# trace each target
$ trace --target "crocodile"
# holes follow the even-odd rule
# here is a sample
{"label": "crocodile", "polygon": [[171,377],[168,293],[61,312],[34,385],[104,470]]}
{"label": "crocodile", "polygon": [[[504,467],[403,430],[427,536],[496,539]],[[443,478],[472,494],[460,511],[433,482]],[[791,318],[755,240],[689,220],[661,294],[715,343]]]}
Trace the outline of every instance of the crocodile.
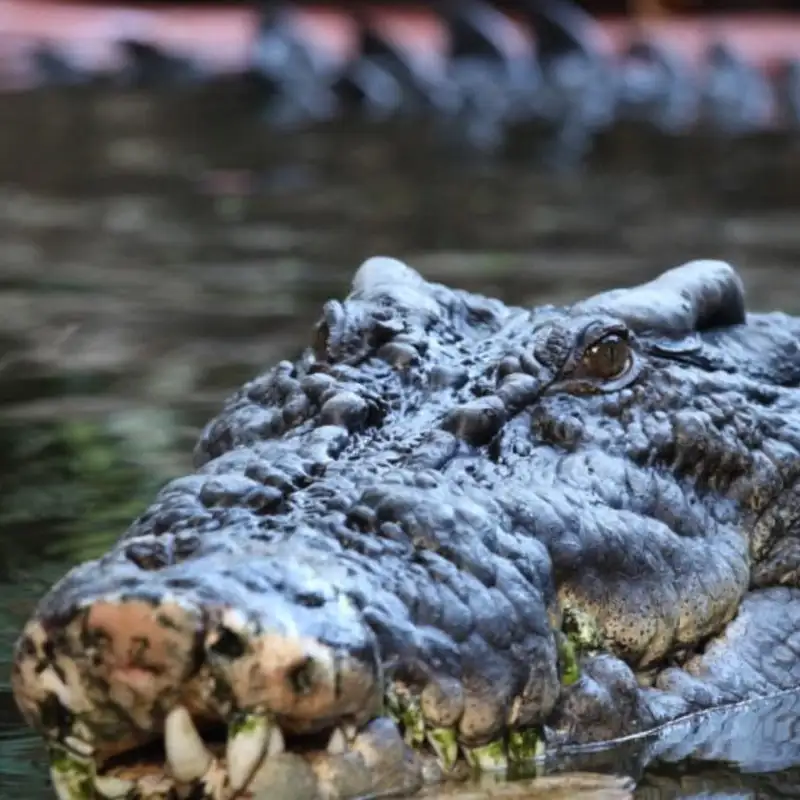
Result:
{"label": "crocodile", "polygon": [[15,645],[11,684],[20,713],[48,744],[53,785],[61,800],[89,798],[347,798],[415,794],[430,785],[488,772],[524,777],[552,753],[591,751],[606,743],[669,741],[673,759],[687,756],[700,719],[708,719],[705,749],[723,754],[738,715],[750,715],[738,742],[756,737],[765,717],[774,758],[798,762],[800,749],[790,735],[800,680],[800,483],[800,317],[747,311],[742,279],[726,261],[700,260],[673,268],[639,287],[609,290],[569,305],[524,308],[429,281],[401,261],[375,256],[358,267],[346,300],[326,302],[308,348],[239,388],[204,430],[195,449],[196,472],[168,483],[107,554],[71,569],[41,600]]}

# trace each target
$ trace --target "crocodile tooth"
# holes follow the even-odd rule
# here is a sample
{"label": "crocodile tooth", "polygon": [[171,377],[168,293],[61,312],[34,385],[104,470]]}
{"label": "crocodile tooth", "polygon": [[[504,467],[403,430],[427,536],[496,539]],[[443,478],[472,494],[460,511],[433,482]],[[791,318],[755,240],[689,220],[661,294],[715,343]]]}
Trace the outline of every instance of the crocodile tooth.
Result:
{"label": "crocodile tooth", "polygon": [[358,734],[358,727],[352,723],[348,723],[344,725],[343,724],[342,729],[348,742],[353,742]]}
{"label": "crocodile tooth", "polygon": [[271,723],[264,714],[245,714],[230,725],[226,749],[226,757],[231,791],[235,793],[243,789],[250,780],[254,772],[266,754],[268,744],[271,740]]}
{"label": "crocodile tooth", "polygon": [[123,800],[128,797],[136,785],[133,781],[122,779],[111,776],[95,778],[95,787],[103,800]]}
{"label": "crocodile tooth", "polygon": [[337,755],[345,753],[347,749],[347,741],[344,731],[340,728],[336,728],[331,735],[327,747],[327,752],[332,755]]}
{"label": "crocodile tooth", "polygon": [[87,758],[93,755],[94,751],[94,747],[90,744],[74,736],[66,736],[63,741],[65,748],[77,756]]}
{"label": "crocodile tooth", "polygon": [[56,674],[52,667],[48,667],[39,675],[39,680],[42,688],[56,695],[60,703],[67,709],[71,709],[71,698],[69,689],[63,681]]}
{"label": "crocodile tooth", "polygon": [[180,782],[190,782],[200,778],[206,773],[212,762],[212,755],[205,746],[187,710],[182,706],[177,706],[171,710],[166,719],[164,739],[167,761],[171,775]]}
{"label": "crocodile tooth", "polygon": [[275,725],[271,728],[269,742],[267,748],[267,757],[277,756],[285,751],[285,739],[279,726]]}

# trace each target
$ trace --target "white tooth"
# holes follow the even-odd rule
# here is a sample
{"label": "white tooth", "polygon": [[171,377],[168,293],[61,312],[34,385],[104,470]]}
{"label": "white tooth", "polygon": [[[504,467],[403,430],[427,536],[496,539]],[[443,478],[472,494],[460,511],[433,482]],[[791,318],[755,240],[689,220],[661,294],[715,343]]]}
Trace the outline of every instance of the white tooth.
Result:
{"label": "white tooth", "polygon": [[231,726],[226,747],[226,758],[231,790],[235,793],[243,789],[249,782],[254,772],[265,755],[270,737],[271,724],[267,716],[256,714],[249,714]]}
{"label": "white tooth", "polygon": [[267,757],[277,756],[285,751],[285,742],[280,726],[274,725],[270,732],[270,737],[267,749]]}
{"label": "white tooth", "polygon": [[134,782],[110,776],[98,777],[95,780],[95,786],[103,800],[124,800],[135,787]]}
{"label": "white tooth", "polygon": [[356,725],[352,723],[347,723],[341,728],[344,732],[346,740],[352,743],[358,734],[358,729]]}
{"label": "white tooth", "polygon": [[66,736],[64,739],[64,746],[72,753],[78,756],[89,757],[94,754],[94,749],[92,745],[74,736]]}
{"label": "white tooth", "polygon": [[41,687],[50,692],[54,693],[62,704],[68,709],[72,708],[71,694],[68,688],[56,674],[52,668],[48,667],[39,675],[39,680]]}
{"label": "white tooth", "polygon": [[212,755],[205,746],[187,710],[181,706],[176,706],[168,715],[165,722],[165,746],[167,762],[172,776],[179,782],[189,782],[201,778],[208,770],[212,761]]}
{"label": "white tooth", "polygon": [[341,728],[336,728],[333,733],[332,733],[327,746],[327,752],[332,755],[337,755],[345,753],[347,749],[347,742],[345,734]]}

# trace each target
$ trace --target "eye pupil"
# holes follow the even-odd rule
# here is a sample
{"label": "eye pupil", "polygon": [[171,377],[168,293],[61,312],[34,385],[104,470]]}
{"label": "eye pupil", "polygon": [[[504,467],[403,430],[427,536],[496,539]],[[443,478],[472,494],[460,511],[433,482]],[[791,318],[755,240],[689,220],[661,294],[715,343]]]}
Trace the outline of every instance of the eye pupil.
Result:
{"label": "eye pupil", "polygon": [[630,352],[628,342],[618,335],[612,335],[590,346],[585,352],[583,359],[584,370],[593,376],[601,379],[610,380],[616,378],[626,371],[630,363]]}

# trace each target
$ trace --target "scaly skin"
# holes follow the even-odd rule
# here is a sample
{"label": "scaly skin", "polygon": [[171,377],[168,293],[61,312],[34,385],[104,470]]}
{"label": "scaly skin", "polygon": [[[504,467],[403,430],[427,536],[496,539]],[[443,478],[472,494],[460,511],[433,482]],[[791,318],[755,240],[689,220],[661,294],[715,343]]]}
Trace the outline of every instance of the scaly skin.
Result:
{"label": "scaly skin", "polygon": [[796,480],[800,470],[800,321],[781,314],[746,314],[740,278],[722,262],[693,262],[638,288],[608,292],[568,307],[521,308],[426,282],[413,270],[391,259],[371,259],[358,270],[349,299],[326,304],[313,349],[245,385],[207,427],[196,450],[197,473],[167,484],[148,510],[101,560],[76,567],[44,597],[17,644],[12,686],[21,711],[52,747],[54,779],[61,797],[342,798],[392,791],[408,795],[430,782],[480,769],[522,769],[538,756],[601,741],[642,739],[709,709],[783,696],[800,683],[800,608]]}

